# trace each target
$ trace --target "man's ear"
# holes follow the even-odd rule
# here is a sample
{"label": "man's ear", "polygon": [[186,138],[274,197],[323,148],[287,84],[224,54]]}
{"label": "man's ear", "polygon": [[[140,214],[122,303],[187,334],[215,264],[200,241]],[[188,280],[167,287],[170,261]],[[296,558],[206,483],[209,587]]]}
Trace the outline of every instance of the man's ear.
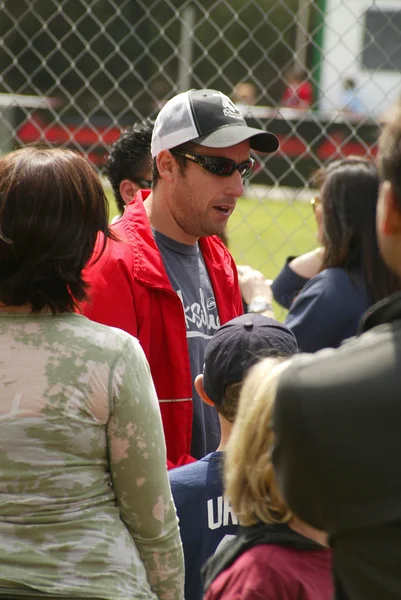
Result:
{"label": "man's ear", "polygon": [[401,233],[401,211],[398,205],[397,199],[391,183],[388,181],[384,181],[380,188],[377,209],[377,226],[378,230],[382,235],[389,236]]}
{"label": "man's ear", "polygon": [[136,193],[139,189],[139,187],[136,183],[131,180],[127,179],[123,179],[120,183],[119,188],[120,194],[125,204],[128,204],[132,200]]}
{"label": "man's ear", "polygon": [[200,397],[204,403],[211,406],[215,406],[214,402],[209,398],[204,389],[203,384],[203,375],[199,374],[195,379],[194,383],[195,389]]}
{"label": "man's ear", "polygon": [[167,150],[162,150],[156,157],[156,163],[157,167],[160,177],[170,182],[173,180],[177,164],[172,154]]}

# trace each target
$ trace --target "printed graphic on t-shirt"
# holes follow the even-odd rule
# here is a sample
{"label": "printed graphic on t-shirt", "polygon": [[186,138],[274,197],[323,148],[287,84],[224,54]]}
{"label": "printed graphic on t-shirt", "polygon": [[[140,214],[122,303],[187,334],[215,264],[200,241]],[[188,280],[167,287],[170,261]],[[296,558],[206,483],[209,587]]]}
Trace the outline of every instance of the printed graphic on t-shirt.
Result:
{"label": "printed graphic on t-shirt", "polygon": [[196,337],[201,337],[207,339],[211,338],[220,325],[220,320],[216,311],[216,304],[214,296],[206,298],[202,289],[199,287],[199,302],[186,303],[182,291],[179,289],[177,293],[183,305],[187,331],[187,338]]}
{"label": "printed graphic on t-shirt", "polygon": [[208,529],[214,530],[223,526],[226,527],[230,525],[238,525],[238,520],[234,512],[227,496],[221,495],[217,497],[209,499],[207,503]]}

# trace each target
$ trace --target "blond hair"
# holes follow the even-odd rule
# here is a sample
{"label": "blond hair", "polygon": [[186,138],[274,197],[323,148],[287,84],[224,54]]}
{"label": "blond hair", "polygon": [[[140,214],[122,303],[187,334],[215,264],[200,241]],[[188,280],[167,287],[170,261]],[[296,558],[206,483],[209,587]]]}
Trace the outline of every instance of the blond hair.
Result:
{"label": "blond hair", "polygon": [[260,521],[268,524],[288,522],[292,516],[277,488],[271,457],[274,440],[272,428],[272,414],[279,376],[289,361],[282,358],[266,358],[253,367],[245,379],[240,395],[238,412],[226,450],[225,467],[225,488],[235,513],[242,525],[252,525]]}

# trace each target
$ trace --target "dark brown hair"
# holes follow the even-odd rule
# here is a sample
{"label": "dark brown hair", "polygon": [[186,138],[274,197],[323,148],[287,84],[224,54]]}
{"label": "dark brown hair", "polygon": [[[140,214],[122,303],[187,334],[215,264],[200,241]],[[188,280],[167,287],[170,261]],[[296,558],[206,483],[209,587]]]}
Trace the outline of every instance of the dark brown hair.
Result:
{"label": "dark brown hair", "polygon": [[323,211],[323,237],[324,253],[322,269],[337,267],[345,268],[350,274],[359,271],[363,275],[373,303],[400,289],[400,282],[386,266],[379,253],[376,234],[376,210],[379,187],[379,176],[375,165],[367,159],[359,157],[348,157],[331,163],[315,174],[315,179],[321,187],[320,191]]}
{"label": "dark brown hair", "polygon": [[110,150],[105,170],[113,189],[117,205],[121,213],[124,211],[125,203],[120,193],[120,184],[125,179],[131,180],[135,182],[139,179],[148,179],[151,163],[151,154],[150,150],[153,127],[154,123],[149,118],[142,122],[134,123],[131,128],[124,130],[119,138],[113,145]]}
{"label": "dark brown hair", "polygon": [[30,146],[8,154],[0,160],[0,302],[8,306],[30,306],[33,313],[48,308],[54,313],[72,311],[77,303],[85,299],[87,285],[82,277],[82,271],[92,254],[98,231],[103,231],[104,242],[99,254],[103,252],[109,234],[108,223],[108,202],[98,176],[86,159],[77,153],[66,149]]}

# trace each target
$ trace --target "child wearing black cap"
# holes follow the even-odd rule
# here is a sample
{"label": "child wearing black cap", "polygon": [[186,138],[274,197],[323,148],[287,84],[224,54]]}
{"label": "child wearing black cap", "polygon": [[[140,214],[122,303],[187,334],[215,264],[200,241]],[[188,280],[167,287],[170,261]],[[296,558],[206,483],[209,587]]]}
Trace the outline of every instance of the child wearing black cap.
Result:
{"label": "child wearing black cap", "polygon": [[195,387],[203,401],[215,407],[219,417],[221,428],[221,440],[217,451],[209,454],[198,462],[175,469],[169,472],[171,486],[180,522],[180,529],[184,550],[186,576],[185,581],[185,599],[190,600],[202,599],[201,567],[223,541],[235,536],[238,526],[238,520],[232,509],[229,499],[223,494],[223,468],[224,450],[236,417],[238,401],[243,380],[248,370],[263,357],[281,357],[286,358],[298,352],[297,342],[293,333],[279,322],[258,314],[246,314],[229,321],[218,329],[206,347],[203,374],[198,376],[195,381]]}

